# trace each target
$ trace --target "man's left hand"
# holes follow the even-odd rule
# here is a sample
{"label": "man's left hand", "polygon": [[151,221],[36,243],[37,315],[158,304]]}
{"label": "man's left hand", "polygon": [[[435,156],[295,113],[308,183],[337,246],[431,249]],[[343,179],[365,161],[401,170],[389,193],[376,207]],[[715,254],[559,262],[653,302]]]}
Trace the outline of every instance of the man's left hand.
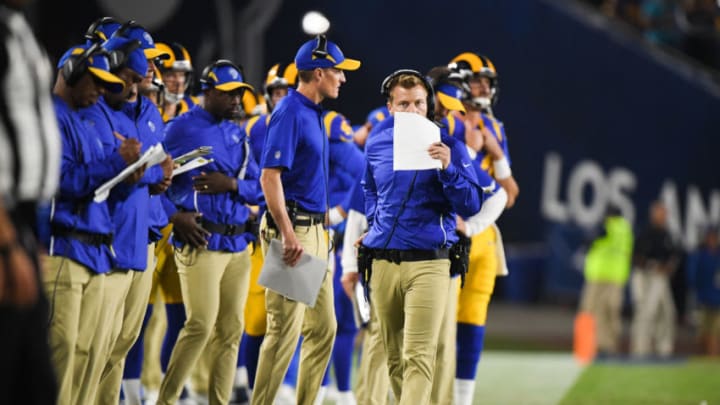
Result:
{"label": "man's left hand", "polygon": [[193,177],[193,184],[194,190],[200,193],[216,193],[233,192],[237,191],[237,179],[225,175],[219,172],[213,172],[209,173],[201,172],[200,175]]}

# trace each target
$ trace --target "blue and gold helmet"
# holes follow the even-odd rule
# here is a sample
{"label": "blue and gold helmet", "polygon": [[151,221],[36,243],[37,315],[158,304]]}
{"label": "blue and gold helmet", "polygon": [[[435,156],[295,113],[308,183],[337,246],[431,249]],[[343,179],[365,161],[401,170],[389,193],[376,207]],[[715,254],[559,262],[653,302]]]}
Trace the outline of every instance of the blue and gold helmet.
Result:
{"label": "blue and gold helmet", "polygon": [[279,63],[272,66],[268,71],[264,85],[264,97],[268,107],[268,110],[272,110],[274,106],[272,102],[272,91],[277,88],[284,88],[295,87],[298,75],[298,70],[295,63],[293,62],[287,64]]}
{"label": "blue and gold helmet", "polygon": [[462,78],[465,82],[469,82],[473,78],[484,77],[489,79],[490,85],[490,98],[478,97],[473,98],[473,103],[482,108],[486,108],[497,103],[499,88],[499,77],[496,68],[489,58],[485,56],[471,52],[465,52],[458,55],[451,60],[448,66],[453,73]]}
{"label": "blue and gold helmet", "polygon": [[176,42],[168,43],[156,42],[155,46],[165,52],[170,56],[166,59],[160,60],[157,63],[161,71],[178,71],[192,73],[193,69],[192,61],[189,53],[184,46]]}
{"label": "blue and gold helmet", "polygon": [[155,47],[168,55],[167,59],[155,59],[155,64],[162,73],[171,72],[180,72],[185,74],[185,80],[182,88],[178,89],[175,93],[171,92],[167,85],[163,87],[164,91],[165,101],[171,104],[177,104],[184,98],[188,89],[192,88],[193,78],[193,71],[194,71],[190,54],[184,46],[176,42],[168,43],[156,42]]}

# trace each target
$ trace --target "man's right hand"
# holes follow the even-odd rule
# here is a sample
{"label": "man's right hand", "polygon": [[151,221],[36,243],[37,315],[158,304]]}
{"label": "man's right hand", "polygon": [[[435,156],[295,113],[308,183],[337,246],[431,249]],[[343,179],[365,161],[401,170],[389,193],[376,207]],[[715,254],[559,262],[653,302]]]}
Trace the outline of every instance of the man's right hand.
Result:
{"label": "man's right hand", "polygon": [[141,155],[141,143],[137,139],[133,138],[126,138],[116,132],[115,133],[115,137],[123,141],[118,149],[118,152],[128,166],[133,163],[139,159]]}
{"label": "man's right hand", "polygon": [[303,252],[303,246],[299,242],[293,230],[290,231],[282,235],[283,253],[283,260],[287,265],[291,266],[295,266],[299,260]]}
{"label": "man's right hand", "polygon": [[200,225],[199,220],[202,216],[202,213],[192,212],[177,212],[170,219],[173,225],[173,232],[179,240],[195,248],[203,247],[207,245],[207,239],[211,234]]}
{"label": "man's right hand", "polygon": [[354,299],[354,292],[356,285],[359,281],[359,272],[350,272],[348,273],[344,273],[341,277],[341,281],[342,287],[347,296],[352,300]]}

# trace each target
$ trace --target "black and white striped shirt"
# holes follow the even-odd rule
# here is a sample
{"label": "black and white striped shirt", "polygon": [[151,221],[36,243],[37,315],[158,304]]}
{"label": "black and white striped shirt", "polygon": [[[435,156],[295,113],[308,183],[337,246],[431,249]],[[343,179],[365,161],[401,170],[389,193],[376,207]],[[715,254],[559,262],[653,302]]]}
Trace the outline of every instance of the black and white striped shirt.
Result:
{"label": "black and white striped shirt", "polygon": [[11,208],[17,204],[25,202],[45,201],[51,199],[57,188],[59,180],[62,148],[51,97],[52,71],[45,52],[39,46],[31,29],[22,13],[0,4],[0,196],[4,201],[6,208]]}

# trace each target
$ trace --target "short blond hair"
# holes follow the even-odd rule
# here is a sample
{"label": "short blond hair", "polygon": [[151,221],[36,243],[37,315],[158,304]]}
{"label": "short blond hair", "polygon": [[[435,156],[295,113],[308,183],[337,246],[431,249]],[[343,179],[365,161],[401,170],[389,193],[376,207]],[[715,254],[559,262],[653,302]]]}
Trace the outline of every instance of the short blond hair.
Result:
{"label": "short blond hair", "polygon": [[395,87],[400,86],[406,89],[411,89],[419,85],[423,87],[427,91],[426,85],[421,78],[416,75],[412,74],[403,73],[392,79],[388,85],[388,102],[392,104],[392,92]]}

